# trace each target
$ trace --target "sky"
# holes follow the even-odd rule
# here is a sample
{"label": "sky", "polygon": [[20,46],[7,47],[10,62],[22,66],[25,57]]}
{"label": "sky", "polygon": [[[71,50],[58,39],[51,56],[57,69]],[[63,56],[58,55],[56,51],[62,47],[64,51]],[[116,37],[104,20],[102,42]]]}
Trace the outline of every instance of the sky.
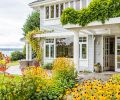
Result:
{"label": "sky", "polygon": [[27,5],[31,2],[36,0],[1,0],[0,3],[0,48],[14,48],[14,47],[18,48],[22,48],[24,44],[24,43],[20,41],[20,37],[21,38],[23,37],[23,33],[22,28],[28,16],[31,14],[32,10],[32,9]]}

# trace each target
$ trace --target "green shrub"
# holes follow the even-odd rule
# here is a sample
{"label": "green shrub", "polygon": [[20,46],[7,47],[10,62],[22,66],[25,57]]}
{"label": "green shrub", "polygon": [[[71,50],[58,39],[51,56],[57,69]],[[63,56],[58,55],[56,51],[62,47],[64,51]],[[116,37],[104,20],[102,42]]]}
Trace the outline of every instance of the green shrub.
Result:
{"label": "green shrub", "polygon": [[48,64],[44,64],[43,67],[45,69],[51,70],[53,66],[52,63],[46,63]]}
{"label": "green shrub", "polygon": [[23,53],[19,51],[14,51],[16,52],[12,52],[11,55],[11,60],[14,61],[20,60],[25,58],[24,54]]}
{"label": "green shrub", "polygon": [[59,58],[55,60],[53,64],[54,69],[53,70],[53,75],[52,77],[47,74],[47,72],[40,67],[30,67],[26,69],[25,68],[24,75],[20,81],[18,82],[14,82],[10,81],[2,84],[3,88],[0,88],[0,100],[60,100],[64,99],[62,98],[66,89],[73,87],[75,83],[75,78],[76,76],[74,72],[74,65],[69,59],[63,58]]}

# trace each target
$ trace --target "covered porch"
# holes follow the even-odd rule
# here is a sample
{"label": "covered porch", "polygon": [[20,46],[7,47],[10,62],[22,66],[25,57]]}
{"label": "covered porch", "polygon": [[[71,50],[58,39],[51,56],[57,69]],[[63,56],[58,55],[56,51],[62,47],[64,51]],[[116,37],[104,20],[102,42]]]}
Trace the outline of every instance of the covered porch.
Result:
{"label": "covered porch", "polygon": [[[88,70],[93,72],[94,70],[94,64],[99,63],[100,63],[102,67],[102,71],[112,70],[113,71],[120,71],[120,62],[119,58],[120,52],[119,48],[120,42],[120,36],[119,38],[120,30],[119,26],[120,20],[120,18],[112,18],[104,24],[102,24],[98,22],[91,23],[87,26],[86,27],[82,27],[78,25],[67,25],[63,27],[68,30],[70,31],[68,32],[62,32],[58,33],[52,32],[54,33],[49,33],[37,35],[34,37],[39,38],[46,38],[46,40],[44,42],[44,55],[43,60],[44,58],[44,63],[48,63],[53,61],[55,58],[60,57],[67,57],[73,59],[76,67],[77,72],[78,71],[83,71]],[[67,49],[64,45],[64,44],[67,45]],[[109,68],[114,67],[111,69]]]}

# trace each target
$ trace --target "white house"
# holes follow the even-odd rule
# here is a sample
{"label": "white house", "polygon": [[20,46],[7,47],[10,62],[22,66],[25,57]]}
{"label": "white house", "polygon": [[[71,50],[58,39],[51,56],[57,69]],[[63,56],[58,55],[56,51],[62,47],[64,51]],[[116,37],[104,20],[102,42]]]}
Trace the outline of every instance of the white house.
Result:
{"label": "white house", "polygon": [[34,10],[38,10],[40,13],[40,27],[41,29],[45,29],[54,30],[54,31],[55,32],[38,35],[36,35],[36,38],[45,38],[43,49],[44,49],[44,63],[48,63],[52,62],[55,58],[60,57],[67,57],[73,59],[77,70],[80,71],[88,70],[93,71],[94,69],[94,64],[99,63],[100,63],[102,67],[102,71],[120,71],[120,18],[112,18],[108,21],[106,21],[104,25],[99,22],[93,22],[89,24],[85,27],[82,27],[78,25],[68,25],[62,26],[60,21],[60,17],[62,13],[63,9],[67,8],[68,7],[72,7],[78,10],[84,7],[88,6],[91,0],[38,0],[36,1],[31,3],[28,5],[34,9]]}

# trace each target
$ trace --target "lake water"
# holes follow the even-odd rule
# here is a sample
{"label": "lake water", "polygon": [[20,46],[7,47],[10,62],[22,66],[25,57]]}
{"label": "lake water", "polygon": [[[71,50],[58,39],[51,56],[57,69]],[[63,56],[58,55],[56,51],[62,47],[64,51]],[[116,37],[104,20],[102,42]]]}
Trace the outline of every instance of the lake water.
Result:
{"label": "lake water", "polygon": [[22,51],[22,49],[20,48],[0,48],[0,51],[5,55],[10,56],[12,52],[17,51],[23,52]]}

